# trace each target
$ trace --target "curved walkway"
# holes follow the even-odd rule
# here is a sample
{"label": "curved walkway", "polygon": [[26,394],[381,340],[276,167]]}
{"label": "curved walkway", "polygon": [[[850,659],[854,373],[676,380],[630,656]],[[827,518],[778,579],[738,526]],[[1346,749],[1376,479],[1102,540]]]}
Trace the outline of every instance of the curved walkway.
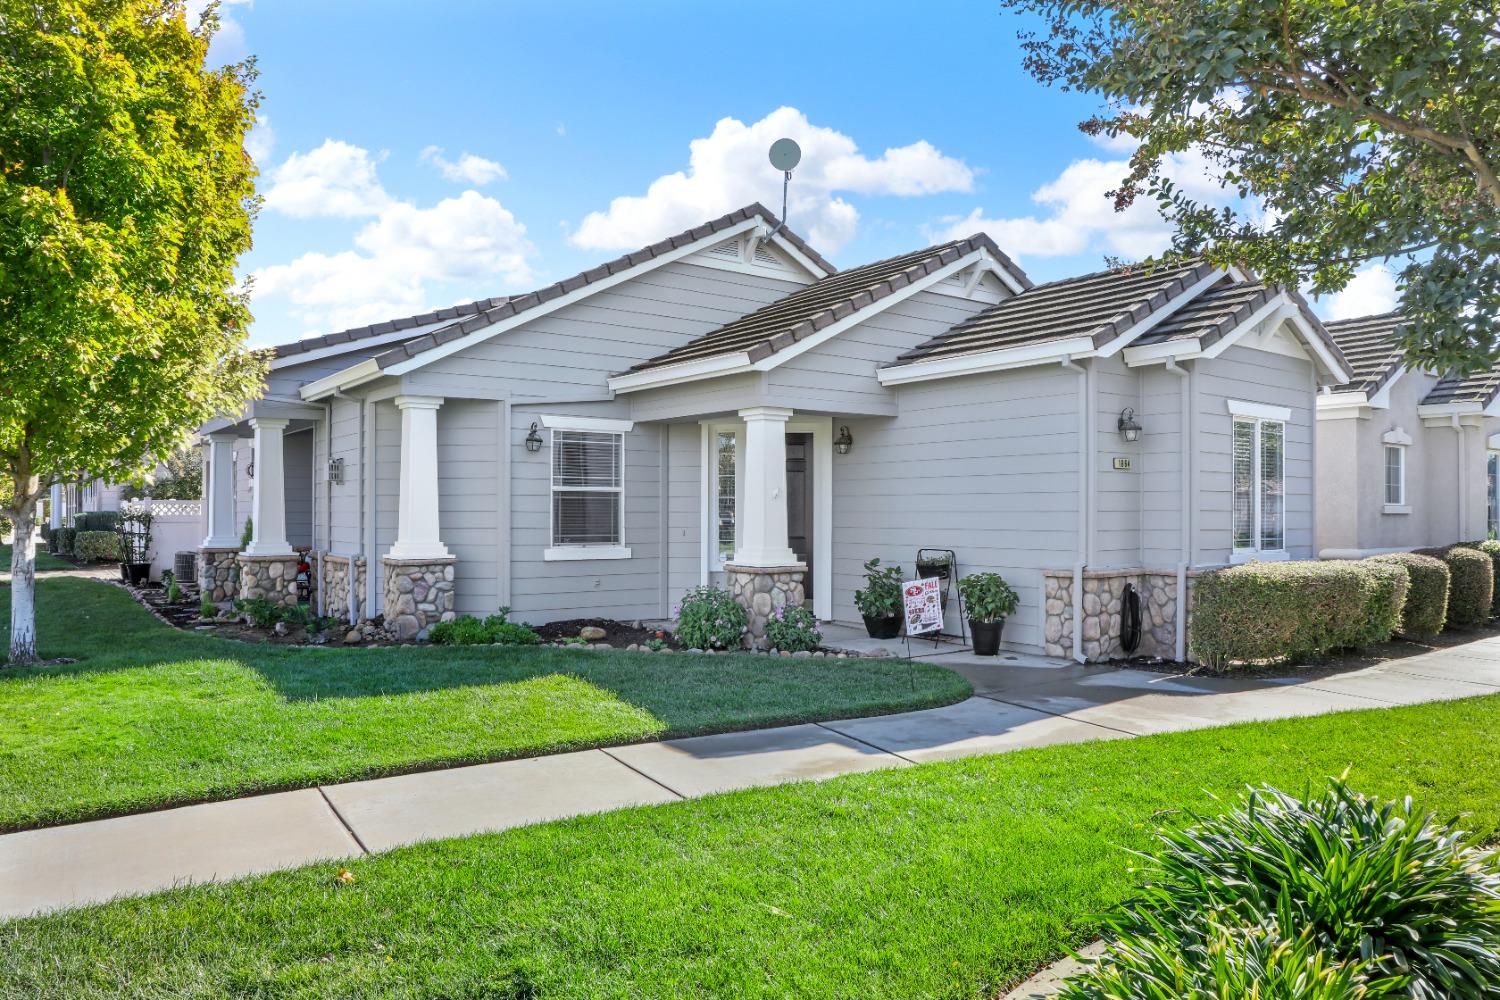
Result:
{"label": "curved walkway", "polygon": [[972,680],[976,696],[952,706],[895,715],[639,744],[319,787],[0,836],[0,918],[78,906],[195,881],[227,879],[313,862],[384,851],[402,844],[503,829],[570,816],[702,796],[725,790],[806,780],[978,754],[1270,719],[1500,693],[1500,636],[1320,678],[1284,680],[1185,677],[1018,658],[1013,663],[948,651],[932,658]]}

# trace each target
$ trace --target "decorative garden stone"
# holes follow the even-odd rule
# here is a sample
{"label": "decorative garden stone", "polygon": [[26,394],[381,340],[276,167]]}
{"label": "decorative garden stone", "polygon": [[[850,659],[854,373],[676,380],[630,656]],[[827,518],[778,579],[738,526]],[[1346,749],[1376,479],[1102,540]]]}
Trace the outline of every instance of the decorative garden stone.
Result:
{"label": "decorative garden stone", "polygon": [[746,609],[748,624],[746,643],[751,648],[764,648],[767,622],[771,614],[776,608],[789,605],[800,606],[805,602],[804,580],[807,566],[799,563],[782,566],[764,567],[729,564],[725,566],[726,583],[731,596]]}
{"label": "decorative garden stone", "polygon": [[405,560],[387,557],[382,559],[384,574],[384,616],[386,633],[399,640],[425,639],[430,628],[441,621],[453,620],[456,616],[454,608],[454,587],[456,558]]}

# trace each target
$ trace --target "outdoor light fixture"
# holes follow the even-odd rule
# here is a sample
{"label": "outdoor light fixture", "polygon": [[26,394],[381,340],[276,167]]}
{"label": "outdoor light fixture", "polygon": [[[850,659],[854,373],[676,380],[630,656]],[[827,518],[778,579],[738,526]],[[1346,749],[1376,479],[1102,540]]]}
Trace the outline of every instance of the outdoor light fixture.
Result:
{"label": "outdoor light fixture", "polygon": [[255,453],[253,447],[249,454],[249,460],[247,466],[247,478],[253,479],[255,474]]}
{"label": "outdoor light fixture", "polygon": [[1136,442],[1139,438],[1142,429],[1135,419],[1135,412],[1133,408],[1127,407],[1121,413],[1118,420],[1117,427],[1124,441],[1128,443]]}
{"label": "outdoor light fixture", "polygon": [[332,484],[342,484],[344,480],[343,473],[343,467],[344,461],[342,457],[329,459],[328,468],[328,481]]}
{"label": "outdoor light fixture", "polygon": [[853,446],[853,439],[847,426],[841,426],[838,437],[834,440],[834,445],[837,451],[841,455],[847,455]]}
{"label": "outdoor light fixture", "polygon": [[525,444],[528,452],[533,453],[539,452],[543,444],[543,440],[539,433],[539,424],[535,421],[531,423],[528,435],[525,440]]}

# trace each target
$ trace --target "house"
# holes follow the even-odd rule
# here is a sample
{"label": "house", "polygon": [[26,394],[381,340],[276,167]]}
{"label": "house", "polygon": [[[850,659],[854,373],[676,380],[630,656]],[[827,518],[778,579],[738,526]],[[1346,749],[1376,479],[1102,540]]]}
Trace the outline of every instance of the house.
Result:
{"label": "house", "polygon": [[1490,537],[1497,529],[1497,464],[1500,450],[1500,372],[1489,370],[1462,379],[1407,367],[1397,339],[1403,319],[1396,313],[1333,322],[1326,327],[1349,361],[1354,376],[1346,384],[1325,387],[1317,402],[1317,501],[1320,556],[1327,558],[1349,558]]}
{"label": "house", "polygon": [[[755,204],[530,294],[475,302],[277,348],[265,393],[245,412],[206,425],[208,508],[200,578],[216,601],[239,594],[291,601],[290,562],[306,549],[325,614],[383,619],[396,635],[420,634],[439,618],[509,606],[520,620],[666,618],[687,588],[710,582],[733,590],[752,610],[752,633],[775,602],[807,602],[820,619],[859,622],[852,598],[870,557],[911,570],[918,547],[954,549],[961,573],[996,570],[1022,595],[1004,636],[1012,648],[1095,659],[1118,652],[1127,583],[1137,591],[1146,621],[1140,651],[1182,655],[1185,591],[1200,568],[1246,559],[1309,558],[1314,552],[1313,461],[1316,390],[1352,378],[1340,350],[1297,296],[1202,263],[1154,269],[1124,268],[1037,286],[982,234],[839,272],[765,209]],[[246,517],[253,525],[249,546],[237,551]]]}

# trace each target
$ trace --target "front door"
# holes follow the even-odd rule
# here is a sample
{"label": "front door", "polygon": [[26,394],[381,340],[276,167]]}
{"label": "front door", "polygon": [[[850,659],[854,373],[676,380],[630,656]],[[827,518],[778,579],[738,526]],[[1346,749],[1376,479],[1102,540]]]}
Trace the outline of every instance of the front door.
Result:
{"label": "front door", "polygon": [[790,433],[786,435],[786,458],[788,545],[807,569],[804,578],[805,596],[809,602],[813,597],[813,484],[812,461],[813,439],[810,433]]}

